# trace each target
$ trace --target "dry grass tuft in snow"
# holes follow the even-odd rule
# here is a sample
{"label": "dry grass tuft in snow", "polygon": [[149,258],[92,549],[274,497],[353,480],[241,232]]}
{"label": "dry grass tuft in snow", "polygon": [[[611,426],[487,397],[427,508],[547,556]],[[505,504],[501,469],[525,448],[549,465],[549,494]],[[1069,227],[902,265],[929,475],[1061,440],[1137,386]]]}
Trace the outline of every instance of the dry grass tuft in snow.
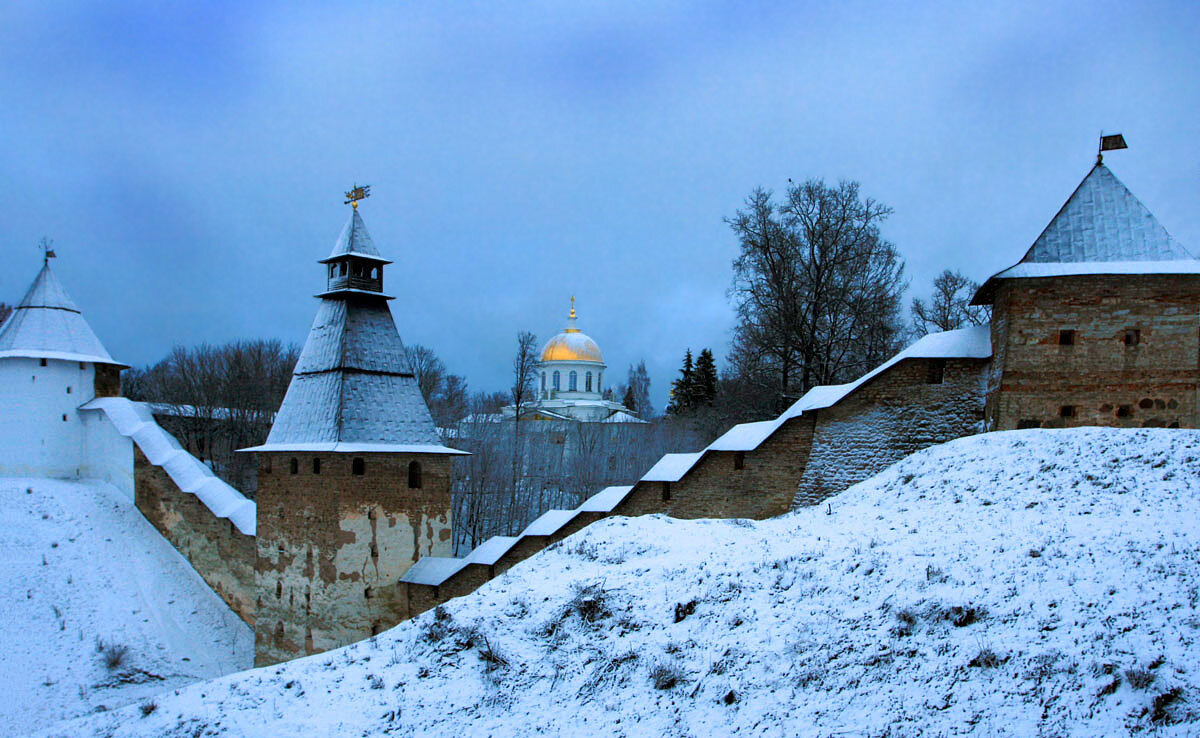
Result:
{"label": "dry grass tuft in snow", "polygon": [[143,719],[136,708],[80,720],[51,735],[178,736],[200,727],[210,736],[559,735],[946,735],[1010,736],[1185,735],[1200,730],[1200,432],[1078,429],[1000,433],[964,439],[921,452],[822,505],[771,521],[680,521],[657,517],[607,519],[516,567],[476,592],[360,644],[279,666],[236,675],[157,697],[158,709]]}

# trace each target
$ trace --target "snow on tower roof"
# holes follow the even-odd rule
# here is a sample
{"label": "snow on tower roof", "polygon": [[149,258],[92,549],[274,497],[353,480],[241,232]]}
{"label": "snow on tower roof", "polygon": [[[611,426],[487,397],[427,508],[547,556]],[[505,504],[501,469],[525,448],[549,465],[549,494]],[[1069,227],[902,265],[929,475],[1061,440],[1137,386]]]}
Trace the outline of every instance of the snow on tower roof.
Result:
{"label": "snow on tower roof", "polygon": [[[463,453],[444,447],[419,389],[384,295],[378,294],[348,294],[337,292],[321,296],[319,307],[287,391],[265,444],[245,451],[419,452],[434,453]],[[334,251],[360,254],[366,248],[375,258],[379,256],[358,213],[354,211]]]}
{"label": "snow on tower roof", "polygon": [[325,263],[346,256],[354,256],[382,263],[388,264],[393,262],[383,258],[376,248],[356,207],[345,225],[329,257],[318,262]]}
{"label": "snow on tower roof", "polygon": [[1200,274],[1200,261],[1173,238],[1150,212],[1105,165],[1097,163],[1038,237],[1018,264],[991,277],[974,296],[972,304],[989,304],[993,299],[997,279],[1068,276],[1091,274]]}
{"label": "snow on tower roof", "polygon": [[16,357],[53,359],[111,364],[125,367],[113,360],[51,270],[47,261],[37,276],[24,297],[0,329],[0,358]]}

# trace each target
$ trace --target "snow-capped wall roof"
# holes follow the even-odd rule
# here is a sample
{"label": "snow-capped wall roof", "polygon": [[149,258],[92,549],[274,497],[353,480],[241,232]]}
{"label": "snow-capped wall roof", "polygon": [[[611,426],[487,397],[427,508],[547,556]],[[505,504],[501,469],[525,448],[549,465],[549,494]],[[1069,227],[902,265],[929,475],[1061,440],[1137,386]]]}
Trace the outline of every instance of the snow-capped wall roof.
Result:
{"label": "snow-capped wall roof", "polygon": [[468,563],[492,566],[520,540],[520,536],[493,536],[472,550],[465,559]]}
{"label": "snow-capped wall roof", "polygon": [[853,382],[836,385],[825,385],[812,388],[776,419],[736,425],[700,452],[688,454],[666,454],[642,477],[640,481],[677,481],[683,478],[700,460],[706,453],[713,451],[750,451],[756,449],[788,421],[808,411],[831,407],[874,378],[904,360],[920,358],[967,358],[986,359],[991,356],[990,328],[986,325],[927,335]]}
{"label": "snow-capped wall roof", "polygon": [[446,557],[433,557],[427,556],[421,558],[411,566],[407,572],[397,581],[429,586],[439,586],[449,578],[464,568],[469,562],[465,559]]}
{"label": "snow-capped wall roof", "polygon": [[995,280],[1002,279],[1100,274],[1200,274],[1200,261],[1172,237],[1150,212],[1106,166],[1097,162],[1016,266],[998,273],[985,282],[973,299],[973,304],[989,304],[994,297]]}
{"label": "snow-capped wall roof", "polygon": [[675,482],[682,478],[700,458],[704,451],[691,453],[680,453],[666,454],[643,475],[640,481],[658,481]]}
{"label": "snow-capped wall roof", "polygon": [[942,359],[959,358],[988,359],[992,355],[990,335],[990,327],[986,325],[930,334],[925,336],[860,378],[850,383],[815,387],[804,395],[781,415],[781,420],[795,417],[806,411],[830,407],[839,402],[857,389],[905,359],[930,358]]}
{"label": "snow-capped wall roof", "polygon": [[552,535],[562,528],[579,514],[579,509],[569,510],[552,509],[546,512],[531,523],[522,531],[521,536],[547,536]]}
{"label": "snow-capped wall roof", "polygon": [[24,297],[0,328],[0,357],[40,358],[122,365],[113,360],[51,270],[47,261],[37,276]]}
{"label": "snow-capped wall roof", "polygon": [[252,536],[256,534],[256,504],[213,474],[211,470],[185,450],[172,435],[156,424],[149,406],[119,397],[95,398],[78,409],[85,411],[103,411],[121,435],[132,438],[149,462],[164,469],[182,492],[195,495],[215,516],[228,519],[244,534]]}
{"label": "snow-capped wall roof", "polygon": [[611,486],[604,489],[584,501],[577,509],[581,512],[610,512],[626,498],[633,488],[632,484],[623,486]]}

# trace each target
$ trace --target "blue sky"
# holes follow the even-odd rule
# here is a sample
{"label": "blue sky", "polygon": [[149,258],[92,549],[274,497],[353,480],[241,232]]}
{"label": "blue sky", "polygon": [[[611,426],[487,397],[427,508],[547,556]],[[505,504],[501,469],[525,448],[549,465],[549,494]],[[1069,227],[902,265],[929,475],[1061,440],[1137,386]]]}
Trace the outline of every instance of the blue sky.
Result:
{"label": "blue sky", "polygon": [[404,341],[429,345],[476,390],[505,387],[519,329],[547,338],[562,327],[571,294],[577,296],[581,327],[602,345],[614,383],[632,361],[647,360],[659,408],[684,350],[710,346],[723,357],[734,317],[726,296],[736,244],[724,222],[756,185],[782,190],[788,178],[859,179],[865,193],[896,209],[883,230],[906,257],[914,294],[923,294],[940,269],[955,267],[978,281],[1017,260],[1088,171],[1100,130],[1123,132],[1132,147],[1105,160],[1186,247],[1200,251],[1200,7],[1194,3],[651,3],[647,2],[332,4],[326,3],[5,3],[0,14],[0,301],[16,302],[39,267],[38,239],[53,237],[60,257],[54,267],[114,357],[138,365],[158,360],[174,345],[261,336],[302,342],[314,314],[323,274],[315,261],[326,255],[348,214],[341,193],[356,181],[374,187],[361,212],[379,248],[395,262],[386,279]]}

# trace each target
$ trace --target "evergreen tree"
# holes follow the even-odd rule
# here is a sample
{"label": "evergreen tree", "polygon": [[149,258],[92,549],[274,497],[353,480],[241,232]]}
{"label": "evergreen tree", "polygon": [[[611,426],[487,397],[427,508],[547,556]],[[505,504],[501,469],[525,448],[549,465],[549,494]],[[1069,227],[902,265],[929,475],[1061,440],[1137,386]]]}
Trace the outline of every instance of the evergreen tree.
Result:
{"label": "evergreen tree", "polygon": [[672,383],[671,400],[668,409],[668,413],[679,414],[691,408],[693,399],[694,371],[694,366],[692,354],[689,348],[686,352],[680,377]]}
{"label": "evergreen tree", "polygon": [[622,399],[622,403],[626,408],[632,412],[636,412],[636,407],[637,403],[633,388],[632,386],[627,386]]}
{"label": "evergreen tree", "polygon": [[711,406],[716,398],[718,377],[713,354],[711,349],[705,348],[700,353],[696,361],[693,376],[692,405],[704,405]]}

